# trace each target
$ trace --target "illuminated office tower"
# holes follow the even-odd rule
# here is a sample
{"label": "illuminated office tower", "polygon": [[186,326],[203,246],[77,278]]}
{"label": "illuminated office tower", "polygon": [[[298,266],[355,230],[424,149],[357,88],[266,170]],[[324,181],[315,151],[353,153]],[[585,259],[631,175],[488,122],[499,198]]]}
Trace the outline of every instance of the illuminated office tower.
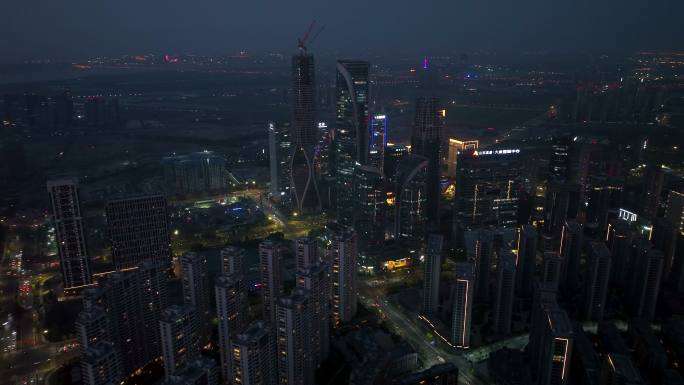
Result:
{"label": "illuminated office tower", "polygon": [[221,270],[223,274],[235,274],[240,275],[244,273],[243,267],[246,256],[245,249],[238,247],[233,246],[229,246],[220,250],[221,264]]}
{"label": "illuminated office tower", "polygon": [[49,193],[53,217],[53,224],[55,228],[56,240],[64,288],[69,290],[92,284],[92,276],[86,242],[83,229],[83,220],[81,215],[79,198],[77,190],[77,181],[70,179],[47,181],[47,189]]}
{"label": "illuminated office tower", "polygon": [[458,157],[459,153],[465,150],[477,150],[479,146],[479,141],[475,140],[467,141],[462,141],[454,138],[450,138],[448,142],[447,170],[447,174],[449,178],[455,179],[457,174],[458,161]]}
{"label": "illuminated office tower", "polygon": [[602,321],[607,303],[607,297],[610,279],[611,260],[610,253],[604,242],[592,242],[589,244],[588,273],[585,282],[584,319],[591,321]]}
{"label": "illuminated office tower", "polygon": [[427,159],[421,156],[411,154],[403,157],[397,167],[395,178],[395,196],[394,235],[397,240],[403,244],[416,247],[422,244],[425,236],[427,216],[427,197],[426,191],[428,163]]}
{"label": "illuminated office tower", "polygon": [[532,306],[530,314],[530,326],[529,343],[527,349],[529,355],[530,365],[533,373],[536,373],[539,368],[542,336],[542,331],[546,322],[547,324],[546,309],[557,307],[557,287],[547,283],[539,282],[535,282]]}
{"label": "illuminated office tower", "polygon": [[545,310],[545,315],[547,322],[542,323],[542,333],[537,375],[537,383],[541,385],[561,385],[568,384],[573,343],[573,335],[572,326],[565,311],[557,307],[552,307]]}
{"label": "illuminated office tower", "polygon": [[343,323],[349,322],[356,313],[357,306],[356,271],[358,254],[357,243],[357,236],[352,228],[334,224],[327,225],[329,233],[329,242],[326,248],[326,259],[331,265],[332,304],[331,311],[333,325],[336,327]]}
{"label": "illuminated office tower", "polygon": [[291,185],[293,189],[293,194],[295,210],[305,213],[313,213],[321,211],[321,200],[317,182],[315,152],[315,147],[319,141],[318,125],[316,120],[315,103],[315,80],[314,57],[302,49],[299,54],[292,56],[292,94],[291,98],[292,106],[292,129],[293,149],[291,163]]}
{"label": "illuminated office tower", "polygon": [[505,334],[509,334],[511,330],[512,315],[514,296],[516,270],[515,261],[515,256],[507,251],[499,256],[497,264],[496,276],[496,288],[493,317],[493,328],[496,333]]}
{"label": "illuminated office tower", "polygon": [[658,215],[658,209],[663,186],[664,173],[662,167],[658,165],[651,164],[645,167],[643,184],[643,190],[640,199],[641,214],[650,219],[655,219]]}
{"label": "illuminated office tower", "polygon": [[257,321],[250,324],[248,328],[231,339],[232,366],[233,370],[232,383],[244,385],[277,385],[276,344],[272,328],[265,321]]}
{"label": "illuminated office tower", "polygon": [[283,292],[283,287],[281,267],[281,263],[282,257],[280,248],[278,244],[270,240],[264,240],[259,245],[259,263],[261,283],[261,293],[262,301],[263,319],[275,324],[275,305],[278,297],[282,296]]}
{"label": "illuminated office tower", "polygon": [[451,343],[460,348],[470,348],[471,325],[472,311],[474,292],[475,274],[473,264],[469,263],[458,263],[455,268],[456,274],[456,281],[451,292],[452,306]]}
{"label": "illuminated office tower", "polygon": [[373,115],[371,122],[370,149],[369,154],[368,165],[377,168],[382,174],[384,171],[384,165],[385,151],[387,136],[387,117],[383,114]]}
{"label": "illuminated office tower", "polygon": [[416,106],[415,117],[411,142],[411,150],[412,154],[420,155],[426,158],[428,162],[426,182],[427,207],[426,214],[428,220],[439,223],[440,194],[441,190],[440,183],[440,159],[441,141],[445,115],[445,110],[440,108],[440,102],[438,98],[427,98],[421,97],[416,99]]}
{"label": "illuminated office tower", "polygon": [[84,350],[81,356],[81,374],[83,385],[110,385],[119,384],[125,376],[122,369],[118,353],[113,343],[101,341],[96,343]]}
{"label": "illuminated office tower", "polygon": [[677,227],[681,233],[684,233],[684,193],[679,191],[670,190],[668,194],[667,204],[665,211],[665,218]]}
{"label": "illuminated office tower", "polygon": [[499,227],[515,227],[517,223],[517,213],[519,193],[522,187],[522,179],[524,167],[520,149],[496,149],[494,150],[465,150],[458,157],[458,163],[456,179],[456,194],[455,199],[456,219],[464,226],[495,225]]}
{"label": "illuminated office tower", "polygon": [[296,287],[306,289],[311,295],[310,303],[312,312],[311,343],[312,357],[314,357],[314,364],[319,365],[327,359],[329,352],[330,328],[330,271],[329,264],[325,262],[317,262],[303,269],[298,269],[296,277]]}
{"label": "illuminated office tower", "polygon": [[623,190],[620,184],[601,183],[600,185],[591,187],[588,191],[588,197],[586,213],[586,223],[597,223],[602,232],[607,228],[610,211],[619,210],[622,200],[622,196]]}
{"label": "illuminated office tower", "polygon": [[297,270],[301,269],[305,269],[317,263],[320,259],[318,255],[318,244],[316,239],[312,237],[301,237],[294,240],[295,248],[296,262],[296,266]]}
{"label": "illuminated office tower", "polygon": [[621,220],[617,220],[608,224],[608,228],[606,236],[606,241],[609,247],[611,254],[612,265],[611,272],[611,283],[622,287],[626,282],[628,277],[632,239],[632,234],[628,224]]}
{"label": "illuminated office tower", "polygon": [[390,143],[388,142],[385,149],[386,155],[385,154],[384,174],[388,177],[392,179],[394,178],[396,173],[398,164],[403,157],[409,154],[409,150],[407,146],[399,144]]}
{"label": "illuminated office tower", "polygon": [[631,315],[636,318],[640,318],[647,322],[652,322],[659,293],[664,261],[663,254],[658,250],[639,245],[635,258],[629,299],[630,305]]}
{"label": "illuminated office tower", "polygon": [[536,259],[538,240],[538,234],[536,228],[531,225],[526,224],[518,227],[518,233],[516,261],[517,270],[516,275],[516,293],[525,297],[530,297],[532,293],[534,275],[536,270]]}
{"label": "illuminated office tower", "polygon": [[562,276],[561,271],[562,273],[563,258],[556,252],[545,252],[543,256],[543,261],[541,281],[544,283],[549,284],[553,286],[557,291],[560,285]]}
{"label": "illuminated office tower", "polygon": [[337,88],[335,143],[335,166],[337,210],[337,221],[344,225],[353,225],[354,175],[355,164],[367,165],[368,161],[370,137],[368,104],[369,100],[369,63],[364,61],[337,61],[336,90]]}
{"label": "illuminated office tower", "polygon": [[171,253],[166,200],[163,196],[155,195],[107,201],[105,208],[112,247],[112,258],[117,270],[131,268],[146,260],[159,261],[171,265]]}
{"label": "illuminated office tower", "polygon": [[159,321],[159,325],[161,336],[163,359],[165,371],[167,377],[171,376],[177,371],[196,359],[200,356],[200,334],[196,310],[192,306],[186,305],[172,305],[163,311]]}
{"label": "illuminated office tower", "polygon": [[569,219],[576,219],[579,212],[580,198],[580,186],[572,184],[551,184],[547,187],[544,208],[544,233],[554,236],[560,236],[565,221]]}
{"label": "illuminated office tower", "polygon": [[570,293],[578,288],[580,263],[583,237],[583,232],[582,225],[575,221],[567,220],[562,228],[560,249],[559,253],[563,261],[561,286]]}
{"label": "illuminated office tower", "polygon": [[436,313],[439,305],[439,291],[441,268],[443,241],[443,236],[438,234],[431,234],[428,238],[425,255],[424,272],[423,295],[422,312],[425,314],[432,314]]}
{"label": "illuminated office tower", "polygon": [[206,342],[209,336],[210,298],[210,291],[206,257],[193,252],[189,252],[180,257],[182,283],[184,304],[192,306],[195,310],[200,333],[203,339],[202,343]]}
{"label": "illuminated office tower", "polygon": [[358,235],[359,241],[359,250],[365,253],[373,253],[379,251],[384,242],[385,214],[386,197],[384,181],[380,170],[374,167],[357,165],[355,169],[354,180],[354,197],[353,226]]}
{"label": "illuminated office tower", "polygon": [[310,294],[306,289],[296,288],[291,295],[279,298],[277,302],[276,330],[278,379],[279,384],[307,385],[313,384],[314,370],[311,343],[312,310],[310,300]]}
{"label": "illuminated office tower", "polygon": [[630,356],[618,353],[608,353],[603,356],[599,382],[600,385],[643,385],[644,383],[638,370],[632,362]]}
{"label": "illuminated office tower", "polygon": [[290,125],[286,123],[274,122],[269,122],[268,126],[269,134],[269,160],[270,182],[270,195],[278,202],[288,204],[291,197],[291,173],[290,171],[293,148],[291,130]]}
{"label": "illuminated office tower", "polygon": [[216,279],[215,288],[216,309],[218,321],[218,343],[220,352],[221,372],[224,380],[229,381],[232,376],[232,358],[230,340],[234,335],[241,332],[247,327],[248,321],[248,311],[247,294],[242,277],[238,275],[223,274]]}

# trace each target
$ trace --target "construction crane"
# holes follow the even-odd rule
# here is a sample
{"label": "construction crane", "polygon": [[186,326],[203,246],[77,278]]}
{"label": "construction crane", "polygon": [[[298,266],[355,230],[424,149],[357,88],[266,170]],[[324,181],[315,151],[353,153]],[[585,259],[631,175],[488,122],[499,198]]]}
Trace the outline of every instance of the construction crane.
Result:
{"label": "construction crane", "polygon": [[306,54],[308,50],[308,47],[312,45],[315,40],[325,28],[325,25],[322,25],[316,32],[312,37],[311,33],[316,25],[316,20],[313,20],[310,24],[304,35],[300,38],[298,38],[298,48],[302,53]]}

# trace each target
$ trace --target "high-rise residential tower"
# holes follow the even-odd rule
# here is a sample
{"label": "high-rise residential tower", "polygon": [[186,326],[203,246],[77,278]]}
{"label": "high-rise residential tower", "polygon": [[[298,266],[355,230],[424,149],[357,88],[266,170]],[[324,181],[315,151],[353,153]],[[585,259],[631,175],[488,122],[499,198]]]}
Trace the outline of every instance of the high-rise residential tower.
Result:
{"label": "high-rise residential tower", "polygon": [[516,261],[517,270],[516,275],[516,293],[527,298],[532,296],[533,280],[536,268],[536,259],[538,239],[538,233],[534,226],[525,224],[518,228],[518,235]]}
{"label": "high-rise residential tower", "polygon": [[326,259],[331,265],[331,274],[332,294],[331,309],[332,323],[336,327],[343,323],[349,322],[356,313],[357,305],[357,297],[356,280],[358,251],[357,244],[357,236],[355,232],[352,228],[336,224],[327,224],[328,236],[328,243],[326,249]]}
{"label": "high-rise residential tower", "polygon": [[221,264],[221,270],[223,274],[236,275],[240,275],[244,273],[243,268],[246,253],[244,248],[237,247],[233,246],[229,246],[220,250]]}
{"label": "high-rise residential tower", "polygon": [[312,341],[312,307],[310,294],[306,289],[296,288],[291,295],[279,298],[276,305],[276,329],[278,380],[279,384],[312,385],[314,378],[314,368],[311,345]]}
{"label": "high-rise residential tower", "polygon": [[161,338],[164,366],[167,378],[200,356],[200,335],[196,311],[192,306],[186,305],[172,305],[163,311],[159,323]]}
{"label": "high-rise residential tower", "polygon": [[473,264],[469,263],[458,263],[455,268],[456,272],[456,281],[452,289],[451,300],[452,304],[451,341],[455,346],[462,348],[470,348],[471,325],[474,294],[475,273]]}
{"label": "high-rise residential tower", "polygon": [[610,279],[611,262],[610,253],[604,242],[592,242],[589,244],[588,273],[585,282],[584,319],[591,321],[601,321],[604,315],[607,302],[607,297]]}
{"label": "high-rise residential tower", "polygon": [[505,252],[500,255],[497,263],[494,307],[493,316],[493,328],[496,333],[507,334],[511,333],[511,328],[513,309],[513,305],[515,289],[515,278],[516,274],[515,257],[509,252]]}
{"label": "high-rise residential tower", "polygon": [[183,296],[184,304],[189,305],[194,307],[196,314],[198,330],[203,340],[202,344],[208,340],[210,328],[209,325],[210,309],[210,293],[207,263],[206,257],[194,252],[189,252],[180,257]]}
{"label": "high-rise residential tower", "polygon": [[263,321],[256,321],[241,333],[238,334],[231,339],[232,369],[233,371],[232,382],[243,385],[277,385],[276,345],[273,328]]}
{"label": "high-rise residential tower", "polygon": [[283,287],[281,267],[281,261],[282,257],[280,247],[276,242],[269,240],[264,240],[259,245],[259,263],[261,283],[261,292],[263,311],[263,319],[274,324],[275,320],[275,305],[278,297],[283,296]]}
{"label": "high-rise residential tower", "polygon": [[222,377],[226,380],[232,379],[232,356],[230,343],[230,339],[236,334],[240,333],[247,327],[248,319],[248,311],[247,294],[242,277],[235,274],[223,274],[216,279],[215,288],[216,310],[218,321],[218,342],[220,353]]}
{"label": "high-rise residential tower", "polygon": [[422,311],[425,314],[431,314],[436,313],[439,305],[439,291],[441,268],[443,240],[443,236],[438,234],[431,234],[428,238],[427,246],[425,254],[424,271],[423,296]]}

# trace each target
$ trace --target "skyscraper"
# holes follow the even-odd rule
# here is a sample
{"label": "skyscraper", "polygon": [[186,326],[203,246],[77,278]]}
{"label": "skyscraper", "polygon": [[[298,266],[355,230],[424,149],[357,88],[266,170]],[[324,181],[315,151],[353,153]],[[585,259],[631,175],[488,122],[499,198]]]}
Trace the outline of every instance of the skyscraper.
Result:
{"label": "skyscraper", "polygon": [[557,307],[546,308],[545,315],[547,322],[542,323],[542,335],[540,347],[537,377],[537,383],[541,385],[561,385],[568,384],[573,342],[573,333],[571,324],[565,311]]}
{"label": "skyscraper", "polygon": [[275,242],[270,240],[264,240],[259,245],[259,263],[261,282],[261,292],[263,311],[263,319],[275,324],[275,305],[278,297],[282,296],[283,292],[283,288],[281,266],[281,261],[282,257],[279,245]]}
{"label": "skyscraper", "polygon": [[558,290],[561,282],[562,276],[562,268],[563,260],[561,256],[556,252],[545,252],[543,256],[543,264],[542,271],[541,282],[551,285],[554,289],[554,290]]}
{"label": "skyscraper", "polygon": [[331,265],[332,303],[331,312],[333,325],[336,327],[343,323],[349,322],[356,313],[357,303],[356,274],[358,253],[357,242],[357,236],[354,230],[351,228],[335,224],[327,224],[328,236],[328,243],[326,247],[326,259]]}
{"label": "skyscraper", "polygon": [[167,282],[166,265],[159,265],[152,262],[146,262],[137,269],[129,271],[112,273],[98,283],[96,287],[86,289],[83,294],[84,312],[92,312],[99,308],[105,311],[109,327],[106,333],[106,337],[97,337],[97,327],[90,327],[86,329],[80,329],[80,337],[87,340],[95,340],[105,338],[110,338],[120,356],[120,361],[125,374],[131,373],[162,354],[158,321],[163,308],[167,306],[168,297],[166,288]]}
{"label": "skyscraper", "polygon": [[449,178],[455,179],[457,174],[458,154],[465,150],[478,150],[479,145],[479,141],[475,140],[471,140],[463,141],[456,139],[450,138],[448,142],[447,169],[447,174]]}
{"label": "skyscraper", "polygon": [[533,279],[536,268],[536,259],[538,239],[538,233],[534,226],[525,224],[518,228],[518,235],[516,261],[517,266],[516,281],[516,293],[524,297],[529,298],[532,294]]}
{"label": "skyscraper", "polygon": [[428,163],[427,159],[421,156],[411,154],[403,157],[398,164],[395,177],[395,193],[396,199],[394,221],[394,235],[397,240],[407,245],[416,247],[422,244],[425,236],[427,216],[427,175]]}
{"label": "skyscraper", "polygon": [[547,283],[539,282],[535,282],[532,306],[530,314],[530,328],[529,343],[527,349],[532,373],[537,373],[540,363],[541,347],[544,325],[548,321],[546,315],[546,310],[558,306],[556,300],[557,287]]}
{"label": "skyscraper", "polygon": [[516,270],[515,261],[515,256],[508,252],[500,254],[497,262],[496,279],[496,288],[493,317],[493,328],[496,333],[507,334],[511,333],[511,328],[515,283]]}
{"label": "skyscraper", "polygon": [[315,170],[315,145],[319,142],[315,108],[315,79],[314,58],[303,49],[292,58],[292,120],[293,150],[291,172],[291,176],[295,209],[301,212],[318,212],[321,208],[321,200]]}
{"label": "skyscraper", "polygon": [[384,174],[384,167],[385,149],[387,142],[387,118],[385,114],[377,114],[372,117],[371,124],[370,147],[368,165],[374,167]]}
{"label": "skyscraper", "polygon": [[604,355],[602,362],[600,376],[600,385],[643,385],[644,383],[638,370],[632,362],[631,358],[627,355],[612,352]]}
{"label": "skyscraper", "polygon": [[580,186],[575,184],[551,184],[547,187],[544,208],[544,232],[555,237],[560,236],[565,220],[578,218],[581,190]]}
{"label": "skyscraper", "polygon": [[47,181],[47,187],[50,197],[59,258],[64,288],[69,290],[92,284],[92,276],[86,242],[83,229],[83,220],[81,215],[79,198],[77,191],[77,184],[76,180],[63,180]]}
{"label": "skyscraper", "polygon": [[113,343],[102,341],[94,344],[86,349],[81,356],[81,376],[84,385],[119,384],[124,377],[124,373],[122,369],[118,353]]}
{"label": "skyscraper", "polygon": [[117,270],[131,268],[146,260],[160,261],[171,265],[170,235],[169,234],[166,199],[159,195],[154,195],[108,201],[105,207],[112,248],[112,257]]}
{"label": "skyscraper", "polygon": [[278,383],[285,384],[308,385],[313,383],[314,368],[311,345],[312,339],[312,307],[310,301],[311,297],[309,292],[302,288],[296,288],[291,295],[279,298],[276,306],[277,310],[276,325],[276,335],[278,358]]}
{"label": "skyscraper", "polygon": [[666,208],[665,213],[665,218],[677,227],[681,233],[684,233],[684,193],[679,191],[669,190]]}
{"label": "skyscraper", "polygon": [[231,275],[233,274],[240,275],[244,273],[243,268],[244,261],[245,257],[245,250],[242,248],[234,246],[228,246],[220,251],[222,273]]}
{"label": "skyscraper", "polygon": [[470,344],[472,309],[474,294],[475,273],[473,264],[469,263],[458,263],[455,268],[456,274],[456,281],[452,289],[451,300],[452,298],[451,343],[460,348],[469,348]]}
{"label": "skyscraper", "polygon": [[163,311],[159,323],[161,338],[164,366],[167,378],[200,356],[200,334],[196,310],[191,305],[172,305]]}
{"label": "skyscraper", "polygon": [[381,171],[374,167],[357,165],[355,169],[354,179],[353,226],[358,235],[359,241],[359,250],[366,253],[370,253],[377,252],[383,244],[385,224],[384,220],[385,214],[386,195],[384,188],[384,183]]}
{"label": "skyscraper", "polygon": [[611,263],[610,252],[604,243],[600,242],[591,242],[589,245],[588,273],[585,282],[584,319],[591,321],[601,321],[604,315],[607,302],[607,297],[610,278]]}
{"label": "skyscraper", "polygon": [[611,270],[611,283],[621,288],[627,281],[629,268],[632,239],[632,235],[628,225],[623,220],[618,220],[608,224],[608,230],[606,236],[606,241],[609,247],[611,254],[612,265]]}
{"label": "skyscraper", "polygon": [[315,237],[301,237],[294,240],[296,260],[296,270],[305,269],[319,262],[320,259],[318,253],[318,243]]}
{"label": "skyscraper", "polygon": [[366,165],[368,162],[370,137],[369,120],[369,63],[364,61],[338,61],[336,82],[337,94],[337,118],[335,132],[335,166],[337,209],[337,221],[344,225],[353,225],[353,183],[354,169],[356,164]]}
{"label": "skyscraper", "polygon": [[463,227],[471,226],[492,225],[500,227],[514,227],[517,223],[517,216],[519,193],[522,187],[523,165],[520,149],[495,149],[493,150],[465,150],[459,155],[456,179],[456,190],[455,201],[456,217]]}
{"label": "skyscraper", "polygon": [[180,261],[182,273],[182,283],[184,304],[192,306],[195,311],[197,320],[198,330],[202,339],[202,343],[207,342],[209,335],[210,300],[209,283],[207,265],[207,260],[205,256],[193,252],[189,252],[180,257]]}
{"label": "skyscraper", "polygon": [[659,165],[650,164],[645,168],[644,175],[644,179],[642,184],[643,188],[641,199],[641,212],[646,218],[654,219],[657,217],[663,185],[664,173],[662,167]]}
{"label": "skyscraper", "polygon": [[289,123],[269,122],[268,126],[269,138],[269,160],[270,182],[270,195],[278,202],[289,205],[291,197],[291,163],[293,148],[291,129]]}
{"label": "skyscraper", "polygon": [[474,294],[476,300],[480,303],[487,303],[489,299],[490,271],[494,257],[494,247],[495,235],[493,231],[488,229],[480,229],[467,232],[464,235],[466,243],[473,244],[472,251],[469,255],[475,263],[476,273],[476,278]]}
{"label": "skyscraper", "polygon": [[654,318],[656,305],[659,293],[664,261],[662,253],[658,250],[643,246],[638,246],[636,252],[632,277],[630,295],[628,298],[632,317],[640,318],[647,322],[651,322]]}
{"label": "skyscraper", "polygon": [[257,321],[250,324],[248,328],[231,339],[231,346],[233,375],[232,378],[233,383],[245,385],[273,385],[277,384],[276,344],[272,329],[265,321]]}
{"label": "skyscraper", "polygon": [[330,333],[330,271],[329,264],[325,262],[317,262],[302,269],[298,269],[296,277],[296,287],[305,289],[310,293],[311,319],[312,323],[311,328],[311,350],[314,364],[319,365],[327,359],[329,353]]}
{"label": "skyscraper", "polygon": [[411,142],[412,145],[411,150],[412,154],[420,155],[426,158],[428,162],[426,184],[427,206],[426,213],[428,220],[439,223],[440,197],[441,190],[440,183],[440,156],[442,133],[444,124],[445,110],[441,109],[439,99],[433,97],[427,98],[421,97],[416,100],[415,118]]}
{"label": "skyscraper", "polygon": [[221,366],[221,371],[223,378],[227,381],[232,380],[232,357],[230,341],[233,336],[241,332],[247,327],[248,319],[248,310],[247,295],[242,277],[238,275],[223,274],[216,279],[215,289],[216,309],[218,320],[218,343],[220,352]]}
{"label": "skyscraper", "polygon": [[583,232],[582,225],[575,221],[567,220],[562,228],[560,249],[559,253],[563,261],[561,287],[568,292],[572,292],[578,288],[580,262],[583,238]]}
{"label": "skyscraper", "polygon": [[443,243],[443,236],[438,234],[431,234],[428,238],[427,246],[425,254],[424,272],[423,295],[422,312],[425,314],[431,314],[436,313],[439,303],[439,291],[441,267],[441,258]]}

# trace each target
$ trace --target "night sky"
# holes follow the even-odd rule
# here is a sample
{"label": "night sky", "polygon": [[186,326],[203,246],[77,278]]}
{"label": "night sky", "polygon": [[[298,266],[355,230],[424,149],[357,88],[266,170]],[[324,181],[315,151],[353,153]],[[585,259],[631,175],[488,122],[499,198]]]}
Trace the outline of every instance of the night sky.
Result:
{"label": "night sky", "polygon": [[56,57],[66,59],[97,55],[158,52],[210,54],[234,52],[241,49],[255,52],[294,50],[297,37],[313,18],[328,26],[317,42],[317,50],[348,53],[425,53],[432,54],[479,50],[515,51],[526,50],[625,52],[640,50],[684,50],[684,1],[678,0],[361,0],[332,1],[318,0],[0,0],[0,62]]}

